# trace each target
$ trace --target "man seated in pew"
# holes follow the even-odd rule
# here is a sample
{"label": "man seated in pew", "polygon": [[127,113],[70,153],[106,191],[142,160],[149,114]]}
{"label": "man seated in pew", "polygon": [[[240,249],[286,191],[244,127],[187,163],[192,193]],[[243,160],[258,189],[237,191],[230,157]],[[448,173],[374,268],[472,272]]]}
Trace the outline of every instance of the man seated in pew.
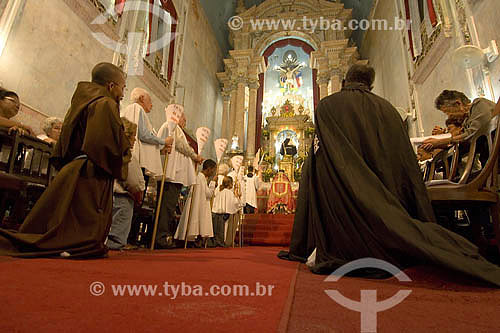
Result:
{"label": "man seated in pew", "polygon": [[36,137],[40,139],[53,145],[58,141],[60,136],[62,127],[62,123],[63,123],[61,119],[56,117],[50,117],[45,119],[42,128],[44,132]]}
{"label": "man seated in pew", "polygon": [[12,133],[14,131],[18,131],[22,135],[34,135],[34,132],[32,128],[19,122],[10,119],[17,115],[20,109],[20,105],[19,96],[15,92],[6,90],[6,89],[0,87],[0,127],[9,128],[9,133]]}
{"label": "man seated in pew", "polygon": [[[495,107],[495,103],[483,98],[477,98],[472,103],[467,96],[461,92],[452,90],[445,90],[435,99],[435,108],[449,116],[453,115],[458,117],[462,116],[466,118],[463,123],[463,130],[460,134],[451,136],[451,137],[442,139],[430,138],[424,141],[422,148],[428,151],[438,148],[445,148],[451,144],[465,142],[471,138],[480,129],[488,124],[493,115]],[[485,146],[477,148],[479,154],[484,151]],[[483,153],[482,162],[485,162],[484,158],[486,154]]]}
{"label": "man seated in pew", "polygon": [[[478,98],[471,102],[469,98],[461,92],[445,90],[437,97],[435,104],[436,108],[449,116],[453,115],[465,117],[462,127],[462,131],[458,133],[452,134],[451,138],[443,139],[429,139],[424,141],[423,148],[429,151],[435,148],[445,147],[450,144],[461,143],[459,155],[460,161],[458,173],[454,180],[458,180],[463,173],[467,162],[468,142],[478,131],[488,125],[489,121],[495,116],[495,103],[483,98]],[[486,243],[488,238],[494,238],[493,226],[490,221],[489,215],[487,211],[479,209],[467,209],[469,219],[473,221],[478,221],[481,227],[471,231],[470,239],[474,239],[476,243]],[[481,171],[481,165],[485,165],[489,156],[489,148],[487,142],[487,138],[483,136],[476,143],[476,152],[473,165],[472,172]],[[448,220],[455,221],[450,216],[454,215],[454,212],[441,211],[436,213],[442,221]]]}

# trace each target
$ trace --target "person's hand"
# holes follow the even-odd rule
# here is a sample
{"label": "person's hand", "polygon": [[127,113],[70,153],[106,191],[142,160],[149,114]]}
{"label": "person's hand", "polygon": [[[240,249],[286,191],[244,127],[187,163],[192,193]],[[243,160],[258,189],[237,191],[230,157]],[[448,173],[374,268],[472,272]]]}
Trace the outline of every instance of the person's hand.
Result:
{"label": "person's hand", "polygon": [[432,135],[437,135],[446,133],[446,129],[442,128],[438,126],[435,126],[433,130],[432,131]]}
{"label": "person's hand", "polygon": [[203,162],[203,158],[199,155],[197,155],[194,160],[197,164],[201,164]]}
{"label": "person's hand", "polygon": [[26,125],[22,125],[23,128],[25,128],[23,129],[27,131],[29,135],[34,136],[35,136],[35,132],[34,131],[31,127]]}
{"label": "person's hand", "polygon": [[169,146],[171,147],[173,143],[173,139],[174,140],[172,136],[170,136],[166,138],[165,141],[165,146]]}
{"label": "person's hand", "polygon": [[44,139],[44,141],[50,144],[54,145],[58,142],[57,141],[51,138],[48,138]]}
{"label": "person's hand", "polygon": [[25,135],[30,135],[29,131],[28,131],[24,128],[20,126],[13,126],[8,129],[8,133],[9,135],[14,134],[17,132],[22,136]]}
{"label": "person's hand", "polygon": [[421,148],[426,151],[432,151],[437,145],[439,141],[438,139],[430,138],[426,140],[425,140],[421,146],[418,148]]}

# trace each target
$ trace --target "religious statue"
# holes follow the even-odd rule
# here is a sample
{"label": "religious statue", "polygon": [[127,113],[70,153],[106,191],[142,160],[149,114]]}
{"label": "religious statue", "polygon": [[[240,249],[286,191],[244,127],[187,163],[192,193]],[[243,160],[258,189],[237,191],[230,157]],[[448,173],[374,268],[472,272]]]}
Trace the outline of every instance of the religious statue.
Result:
{"label": "religious statue", "polygon": [[296,54],[294,52],[286,54],[281,65],[276,67],[275,69],[280,72],[280,81],[283,93],[289,93],[297,90],[301,85],[301,75],[299,70],[305,66],[304,64],[298,63]]}
{"label": "religious statue", "polygon": [[281,146],[280,153],[283,157],[287,155],[292,157],[296,155],[297,154],[297,150],[296,146],[292,143],[289,141],[291,141],[290,138],[286,138],[282,144]]}

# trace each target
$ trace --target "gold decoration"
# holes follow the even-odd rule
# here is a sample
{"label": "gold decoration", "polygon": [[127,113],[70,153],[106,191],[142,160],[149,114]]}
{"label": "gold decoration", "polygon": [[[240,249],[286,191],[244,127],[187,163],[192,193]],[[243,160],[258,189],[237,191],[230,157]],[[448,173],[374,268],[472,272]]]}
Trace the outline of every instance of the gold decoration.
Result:
{"label": "gold decoration", "polygon": [[295,116],[295,114],[293,106],[289,100],[287,99],[280,109],[280,116],[286,118],[290,118]]}

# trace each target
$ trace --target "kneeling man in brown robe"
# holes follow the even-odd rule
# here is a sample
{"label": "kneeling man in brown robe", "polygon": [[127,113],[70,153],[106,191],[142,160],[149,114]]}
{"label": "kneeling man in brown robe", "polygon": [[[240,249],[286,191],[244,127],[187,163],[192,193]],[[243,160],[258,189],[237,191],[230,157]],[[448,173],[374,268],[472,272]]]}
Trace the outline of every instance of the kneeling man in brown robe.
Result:
{"label": "kneeling man in brown robe", "polygon": [[45,191],[23,223],[18,232],[0,229],[0,255],[10,255],[23,257],[62,256],[71,258],[104,256],[107,251],[104,242],[112,220],[112,206],[113,178],[125,179],[127,171],[126,165],[130,158],[130,143],[125,135],[119,112],[119,103],[123,97],[125,85],[125,75],[119,68],[109,63],[102,63],[95,66],[92,72],[92,82],[79,82],[72,99],[70,108],[65,117],[60,138],[55,147],[50,161],[60,171]]}

